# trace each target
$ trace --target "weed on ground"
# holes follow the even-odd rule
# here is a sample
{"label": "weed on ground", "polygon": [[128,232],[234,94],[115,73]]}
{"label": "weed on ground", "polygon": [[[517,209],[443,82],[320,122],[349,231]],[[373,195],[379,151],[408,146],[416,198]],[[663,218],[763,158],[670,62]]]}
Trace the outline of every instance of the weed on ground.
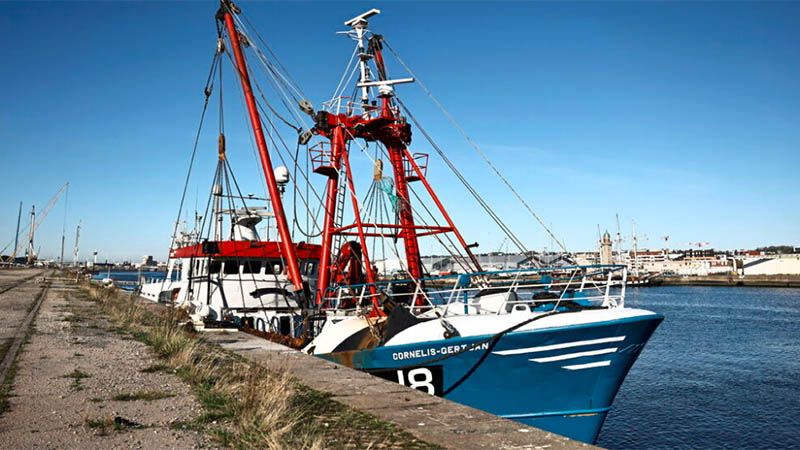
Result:
{"label": "weed on ground", "polygon": [[135,422],[131,421],[120,416],[109,417],[87,417],[84,421],[85,426],[96,431],[98,435],[103,436],[108,435],[110,431],[120,432],[138,428],[144,428],[144,426]]}
{"label": "weed on ground", "polygon": [[74,391],[80,391],[84,389],[82,382],[83,379],[90,378],[91,375],[76,368],[71,372],[62,376],[64,378],[70,378],[73,380],[70,386]]}
{"label": "weed on ground", "polygon": [[138,392],[118,394],[112,397],[112,400],[117,401],[151,401],[174,397],[174,395],[166,392],[158,391],[136,391]]}

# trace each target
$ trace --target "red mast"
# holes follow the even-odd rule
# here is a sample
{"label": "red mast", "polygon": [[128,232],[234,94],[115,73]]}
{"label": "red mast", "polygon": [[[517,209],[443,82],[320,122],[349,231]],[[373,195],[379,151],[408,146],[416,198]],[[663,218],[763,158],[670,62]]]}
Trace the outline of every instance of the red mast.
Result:
{"label": "red mast", "polygon": [[[329,176],[325,197],[325,214],[323,228],[322,254],[317,290],[317,304],[321,304],[332,284],[332,272],[337,269],[332,262],[337,255],[333,255],[335,235],[358,236],[368,285],[376,278],[367,250],[365,237],[388,238],[402,238],[406,257],[406,268],[413,279],[418,280],[424,276],[418,237],[452,232],[476,269],[480,272],[480,266],[425,177],[424,170],[408,150],[411,139],[411,128],[394,103],[393,84],[413,82],[413,79],[388,80],[382,54],[380,36],[374,35],[369,39],[369,47],[365,46],[367,18],[380,12],[374,9],[345,23],[353,28],[353,36],[358,43],[361,97],[358,105],[348,105],[346,115],[322,111],[313,114],[315,122],[313,132],[330,140],[332,148],[316,150],[312,156],[315,166],[314,171]],[[347,142],[356,138],[379,142],[386,148],[392,167],[397,206],[398,223],[365,223],[361,219],[351,177]],[[416,225],[412,209],[408,182],[421,180],[448,226]],[[353,200],[355,223],[350,225],[337,224],[336,219],[344,202],[339,199],[339,176],[346,176]],[[370,102],[369,89],[379,87],[380,106]],[[374,59],[378,75],[378,80],[371,80],[367,61]],[[374,314],[383,314],[377,298],[373,296]],[[417,297],[414,304],[421,305],[424,299]],[[360,109],[362,114],[352,114],[354,109]]]}
{"label": "red mast", "polygon": [[229,0],[222,0],[219,15],[225,23],[236,63],[236,67],[241,83],[263,170],[281,242],[282,253],[285,258],[289,278],[296,291],[303,291],[303,283],[298,264],[296,250],[292,240],[288,224],[283,207],[279,189],[277,185],[260,118],[250,80],[246,62],[243,53],[240,38],[232,14],[239,11]]}

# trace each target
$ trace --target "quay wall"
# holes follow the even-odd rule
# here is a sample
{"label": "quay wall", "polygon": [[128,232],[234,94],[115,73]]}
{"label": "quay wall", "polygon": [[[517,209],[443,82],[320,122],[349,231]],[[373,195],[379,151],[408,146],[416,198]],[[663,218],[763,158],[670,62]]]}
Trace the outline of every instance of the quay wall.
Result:
{"label": "quay wall", "polygon": [[743,277],[731,275],[709,275],[709,276],[657,277],[651,280],[653,285],[658,285],[669,286],[676,285],[699,286],[736,286],[759,287],[787,287],[800,288],[800,275],[752,275]]}

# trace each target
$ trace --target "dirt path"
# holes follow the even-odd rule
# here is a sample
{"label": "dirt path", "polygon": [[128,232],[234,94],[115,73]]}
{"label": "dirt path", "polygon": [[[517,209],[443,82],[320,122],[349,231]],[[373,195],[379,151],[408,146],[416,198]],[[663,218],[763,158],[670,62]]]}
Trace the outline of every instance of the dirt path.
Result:
{"label": "dirt path", "polygon": [[[187,385],[169,373],[150,355],[146,346],[114,331],[113,327],[94,312],[92,303],[70,295],[70,286],[54,284],[49,291],[32,326],[31,335],[18,358],[16,373],[8,401],[9,408],[0,418],[0,448],[101,449],[128,448],[166,449],[171,448],[209,448],[217,446],[201,431],[173,429],[172,424],[187,424],[203,412]],[[0,323],[0,334],[6,332],[11,323]]]}

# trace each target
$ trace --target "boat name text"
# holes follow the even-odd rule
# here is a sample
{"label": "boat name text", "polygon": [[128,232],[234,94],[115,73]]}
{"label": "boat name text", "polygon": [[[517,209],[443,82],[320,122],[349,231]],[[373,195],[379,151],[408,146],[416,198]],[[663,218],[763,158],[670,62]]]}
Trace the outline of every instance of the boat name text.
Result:
{"label": "boat name text", "polygon": [[433,347],[425,349],[419,349],[410,351],[396,352],[392,353],[392,359],[396,361],[434,356],[440,356],[454,354],[462,352],[466,350],[471,351],[484,350],[488,350],[489,343],[487,342],[468,348],[471,344],[452,345],[439,347]]}

